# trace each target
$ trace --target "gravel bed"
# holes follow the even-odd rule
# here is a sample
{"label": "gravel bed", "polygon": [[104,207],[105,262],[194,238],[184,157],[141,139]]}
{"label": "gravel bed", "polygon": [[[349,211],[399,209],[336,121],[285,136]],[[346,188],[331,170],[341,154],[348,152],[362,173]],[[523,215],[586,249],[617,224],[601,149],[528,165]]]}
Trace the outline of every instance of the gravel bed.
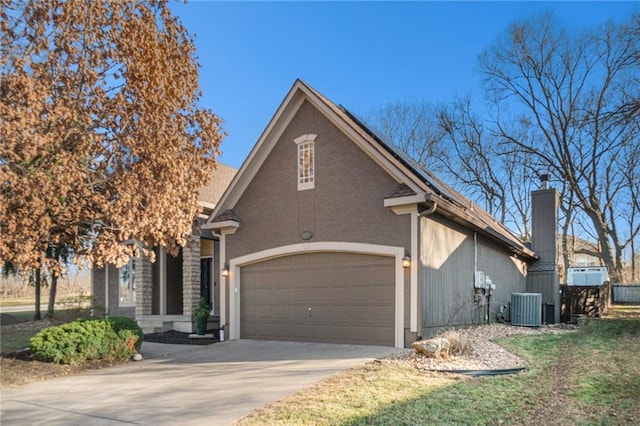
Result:
{"label": "gravel bed", "polygon": [[399,363],[417,368],[421,370],[487,370],[508,369],[526,367],[525,361],[496,344],[491,340],[512,335],[527,335],[558,334],[575,331],[577,327],[565,324],[544,326],[536,328],[512,326],[507,324],[496,323],[494,324],[478,326],[455,331],[468,348],[463,355],[452,355],[447,359],[440,359],[430,358],[411,349],[407,349],[380,360],[382,362]]}

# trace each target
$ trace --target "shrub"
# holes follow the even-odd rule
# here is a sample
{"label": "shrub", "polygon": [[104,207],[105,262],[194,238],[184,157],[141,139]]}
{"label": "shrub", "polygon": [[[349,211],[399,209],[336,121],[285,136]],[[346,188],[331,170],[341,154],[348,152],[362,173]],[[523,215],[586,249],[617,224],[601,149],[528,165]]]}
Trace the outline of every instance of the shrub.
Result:
{"label": "shrub", "polygon": [[449,352],[453,355],[464,355],[470,351],[470,347],[469,342],[464,339],[457,331],[453,330],[448,330],[444,333],[443,337],[450,341],[450,347]]}
{"label": "shrub", "polygon": [[121,317],[113,317],[98,319],[81,319],[68,323],[44,329],[31,339],[30,344],[31,354],[37,359],[42,361],[66,364],[76,364],[91,360],[127,360],[139,350],[143,339],[143,332],[134,320]]}
{"label": "shrub", "polygon": [[[142,330],[139,326],[136,321],[125,317],[112,317],[108,319],[111,323],[114,330],[122,340],[129,342],[133,344],[134,354],[139,351],[143,341],[144,335]],[[135,338],[133,342],[131,338]]]}
{"label": "shrub", "polygon": [[198,305],[193,314],[196,322],[196,331],[198,335],[202,335],[206,334],[209,316],[210,316],[210,308],[207,304],[204,298],[200,298]]}

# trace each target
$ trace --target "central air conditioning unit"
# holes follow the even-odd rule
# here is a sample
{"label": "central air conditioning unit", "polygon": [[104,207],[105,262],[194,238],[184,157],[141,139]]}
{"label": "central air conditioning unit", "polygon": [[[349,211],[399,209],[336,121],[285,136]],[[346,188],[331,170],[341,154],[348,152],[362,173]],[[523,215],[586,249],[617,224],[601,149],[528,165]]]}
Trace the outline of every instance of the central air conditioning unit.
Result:
{"label": "central air conditioning unit", "polygon": [[569,267],[567,270],[567,285],[572,286],[600,286],[609,281],[607,267]]}
{"label": "central air conditioning unit", "polygon": [[511,306],[510,310],[511,324],[518,326],[540,327],[542,322],[542,295],[539,293],[512,293],[511,298]]}

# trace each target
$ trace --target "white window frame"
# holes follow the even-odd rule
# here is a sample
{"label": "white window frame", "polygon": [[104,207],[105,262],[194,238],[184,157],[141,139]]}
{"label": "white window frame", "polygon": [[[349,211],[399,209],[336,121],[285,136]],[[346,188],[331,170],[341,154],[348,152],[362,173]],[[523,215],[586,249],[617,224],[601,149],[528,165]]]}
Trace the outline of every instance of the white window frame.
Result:
{"label": "white window frame", "polygon": [[[118,268],[118,282],[119,302],[119,306],[124,307],[136,307],[136,266],[139,266],[139,258],[131,257],[125,266]],[[129,297],[125,297],[123,290],[123,269],[128,269],[128,276],[127,287],[129,287]]]}
{"label": "white window frame", "polygon": [[[313,189],[315,186],[315,140],[318,136],[315,134],[305,134],[293,140],[297,147],[297,153],[296,157],[297,161],[297,175],[296,175],[298,191]],[[308,158],[310,155],[310,161]]]}

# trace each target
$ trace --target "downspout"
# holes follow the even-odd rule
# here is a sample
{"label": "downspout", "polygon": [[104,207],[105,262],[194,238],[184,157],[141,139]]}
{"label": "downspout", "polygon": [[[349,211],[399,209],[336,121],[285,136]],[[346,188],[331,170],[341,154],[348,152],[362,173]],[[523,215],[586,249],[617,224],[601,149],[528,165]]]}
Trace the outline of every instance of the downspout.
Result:
{"label": "downspout", "polygon": [[421,217],[426,217],[432,214],[436,211],[437,206],[437,202],[433,201],[433,203],[430,208],[426,210],[421,212],[419,215]]}
{"label": "downspout", "polygon": [[[489,324],[491,323],[490,314],[491,316],[491,310],[490,306],[491,302],[491,292],[492,292],[491,288],[485,288],[481,291],[483,291],[485,296],[487,300],[486,314],[486,323]],[[478,270],[478,252],[477,237],[477,233],[475,230],[473,235],[474,241],[474,281],[475,279],[475,274]]]}
{"label": "downspout", "polygon": [[474,241],[474,275],[478,270],[478,261],[477,242],[477,233],[475,230],[473,235]]}

